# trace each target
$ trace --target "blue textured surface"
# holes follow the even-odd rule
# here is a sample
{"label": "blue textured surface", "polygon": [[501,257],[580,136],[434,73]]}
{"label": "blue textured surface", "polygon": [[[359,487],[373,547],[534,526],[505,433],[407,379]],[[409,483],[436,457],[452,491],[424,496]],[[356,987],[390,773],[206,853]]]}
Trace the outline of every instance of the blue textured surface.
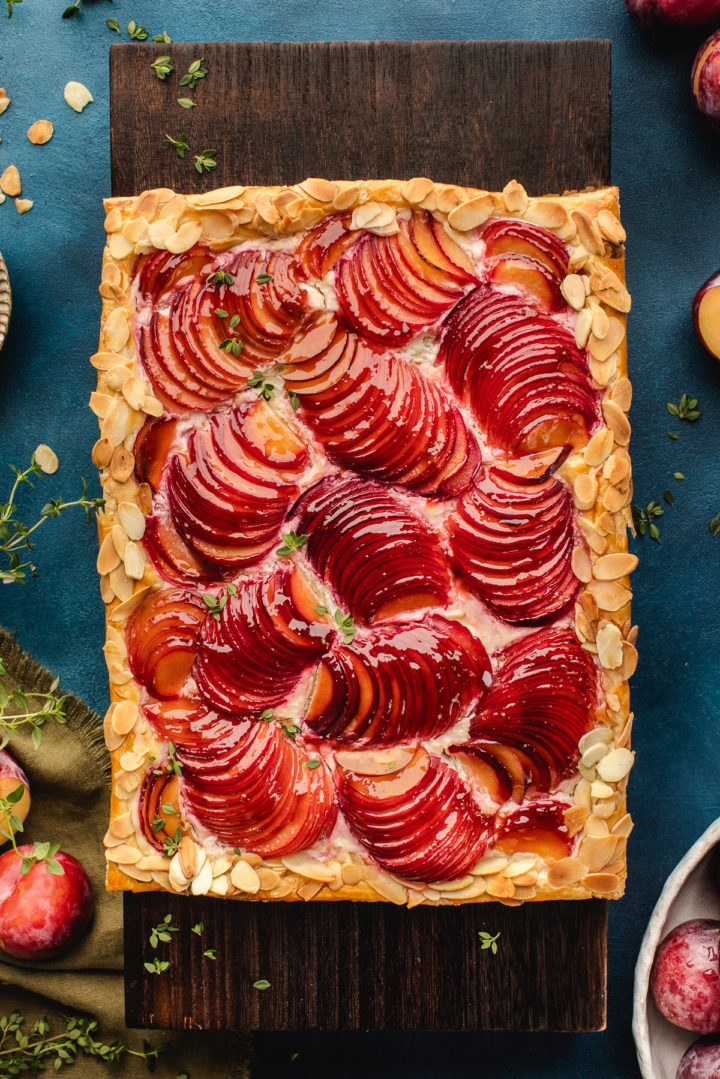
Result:
{"label": "blue textured surface", "polygon": [[[716,440],[720,422],[720,367],[697,345],[690,322],[690,304],[696,288],[720,263],[717,247],[719,144],[694,114],[688,88],[689,66],[703,32],[655,41],[629,21],[621,0],[480,0],[318,0],[310,5],[294,0],[120,0],[87,4],[80,19],[60,22],[64,0],[25,0],[9,22],[0,15],[0,79],[13,101],[0,122],[0,170],[15,162],[36,208],[19,218],[10,199],[0,209],[0,241],[15,291],[10,336],[0,356],[0,463],[24,463],[39,440],[52,444],[62,460],[59,476],[42,479],[42,493],[25,491],[23,505],[39,504],[52,493],[75,498],[80,474],[94,475],[88,452],[96,436],[95,419],[84,406],[95,380],[86,358],[96,349],[103,196],[109,193],[108,46],[119,39],[104,26],[107,16],[144,23],[152,33],[165,28],[175,40],[258,40],[611,37],[613,45],[613,181],[619,184],[629,240],[628,275],[634,303],[630,332],[630,363],[635,388],[633,453],[637,500],[646,503],[671,486],[677,499],[661,520],[662,547],[646,540],[636,546],[642,562],[635,578],[635,617],[640,625],[641,667],[633,683],[638,761],[631,783],[631,806],[637,827],[630,844],[630,880],[626,899],[610,908],[609,1027],[603,1034],[563,1036],[467,1035],[275,1035],[258,1037],[254,1079],[281,1075],[404,1077],[478,1076],[622,1079],[637,1074],[630,1029],[633,967],[644,926],[667,873],[692,841],[720,812],[718,573],[720,538],[712,539],[707,523],[720,509]],[[13,585],[0,591],[0,620],[71,688],[101,710],[107,705],[106,674],[98,647],[103,616],[94,573],[95,531],[69,516],[45,525],[36,556],[42,574],[25,589]],[[96,101],[78,117],[63,104],[62,87],[72,77],[89,85]],[[672,420],[664,406],[686,391],[699,398],[703,416],[695,425]],[[46,147],[31,147],[24,135],[31,121],[52,118],[56,135]],[[684,483],[671,478],[676,469],[686,474]]]}

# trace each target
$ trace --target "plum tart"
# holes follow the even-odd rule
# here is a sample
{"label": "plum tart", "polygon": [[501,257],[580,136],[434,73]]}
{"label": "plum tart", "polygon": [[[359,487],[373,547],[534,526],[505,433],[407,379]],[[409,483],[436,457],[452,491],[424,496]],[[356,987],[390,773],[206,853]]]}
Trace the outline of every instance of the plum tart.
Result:
{"label": "plum tart", "polygon": [[93,453],[105,493],[98,557],[112,703],[104,721],[113,774],[111,820],[105,839],[109,889],[172,891],[261,900],[382,900],[409,906],[621,896],[626,875],[626,785],[632,762],[628,684],[637,660],[629,578],[638,560],[626,550],[630,483],[624,239],[615,187],[532,199],[515,180],[495,194],[416,178],[409,181],[332,182],[313,177],[293,187],[231,187],[186,197],[164,188],[106,202],[100,349],[91,359],[99,380],[90,402],[101,428]]}

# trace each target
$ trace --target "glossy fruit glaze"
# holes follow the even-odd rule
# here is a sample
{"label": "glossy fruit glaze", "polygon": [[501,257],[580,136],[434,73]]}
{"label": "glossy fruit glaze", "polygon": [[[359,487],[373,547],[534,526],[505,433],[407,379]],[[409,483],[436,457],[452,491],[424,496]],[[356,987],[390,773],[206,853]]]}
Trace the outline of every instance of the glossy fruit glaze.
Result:
{"label": "glossy fruit glaze", "polygon": [[429,212],[402,213],[391,236],[351,229],[351,214],[330,215],[297,239],[251,243],[218,253],[200,245],[181,257],[163,251],[139,258],[134,272],[135,336],[143,371],[165,408],[162,418],[148,420],[134,443],[137,479],[149,486],[154,501],[143,540],[161,581],[129,619],[126,631],[132,673],[143,688],[144,715],[168,748],[139,787],[138,813],[149,842],[161,851],[189,826],[222,845],[272,857],[308,849],[322,857],[346,848],[409,881],[432,883],[461,878],[489,848],[534,852],[551,862],[573,850],[564,821],[567,782],[576,774],[579,737],[595,723],[599,697],[597,667],[567,627],[579,584],[570,559],[582,541],[561,463],[590,437],[599,420],[599,404],[559,286],[567,270],[567,248],[555,235],[529,222],[494,218],[470,236],[454,236]]}

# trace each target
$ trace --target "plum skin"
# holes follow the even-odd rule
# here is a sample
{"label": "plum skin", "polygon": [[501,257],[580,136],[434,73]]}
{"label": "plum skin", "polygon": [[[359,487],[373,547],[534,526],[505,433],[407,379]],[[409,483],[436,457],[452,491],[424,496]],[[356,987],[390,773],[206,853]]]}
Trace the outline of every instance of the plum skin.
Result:
{"label": "plum skin", "polygon": [[[28,778],[23,769],[6,750],[0,750],[0,796],[5,797],[17,789],[21,784],[25,788],[22,797],[13,806],[13,814],[23,822],[27,816],[30,808],[30,788]],[[0,847],[7,841],[5,835],[0,835]]]}
{"label": "plum skin", "polygon": [[692,92],[697,106],[715,130],[720,131],[720,31],[716,31],[700,47],[694,61],[691,77]]}
{"label": "plum skin", "polygon": [[692,309],[693,320],[697,336],[704,347],[714,358],[720,360],[720,270],[705,282],[698,291],[694,299]]}
{"label": "plum skin", "polygon": [[[49,874],[46,862],[34,863],[27,874],[21,874],[21,859],[12,849],[0,857],[0,949],[14,958],[35,960],[56,957],[78,941],[89,924],[93,909],[93,895],[90,881],[82,865],[73,857],[61,851],[54,856],[64,869],[63,875]],[[34,846],[27,844],[17,848],[20,855],[30,854]]]}
{"label": "plum skin", "polygon": [[720,0],[625,0],[627,10],[642,23],[648,25],[700,25],[720,15]]}
{"label": "plum skin", "polygon": [[656,1005],[665,1018],[681,1028],[703,1034],[720,1032],[720,921],[705,919],[693,919],[685,922],[671,930],[659,945],[651,972],[650,985]]}
{"label": "plum skin", "polygon": [[720,1038],[700,1038],[690,1046],[680,1061],[676,1075],[676,1079],[717,1079],[720,1075]]}

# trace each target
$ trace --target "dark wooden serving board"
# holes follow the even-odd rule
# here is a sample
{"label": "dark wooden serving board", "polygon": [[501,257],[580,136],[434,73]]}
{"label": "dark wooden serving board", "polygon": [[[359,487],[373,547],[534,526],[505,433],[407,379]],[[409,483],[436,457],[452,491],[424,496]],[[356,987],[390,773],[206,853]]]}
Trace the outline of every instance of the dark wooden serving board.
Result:
{"label": "dark wooden serving board", "polygon": [[[348,179],[425,175],[440,180],[499,190],[513,176],[535,194],[609,183],[610,175],[610,44],[606,41],[472,42],[118,45],[110,50],[112,193],[126,196],[159,185],[186,192],[233,184],[293,184],[309,175]],[[577,1031],[603,1029],[606,1015],[606,902],[538,903],[511,909],[499,903],[408,910],[387,904],[234,902],[151,893],[125,896],[126,1019],[129,1026],[276,1029],[535,1030]],[[145,973],[149,931],[169,912],[181,930],[167,947],[172,966],[165,976]],[[183,132],[194,152],[216,148],[218,169],[200,177],[190,155],[181,161],[163,138]],[[191,95],[178,87],[178,77],[199,56],[207,59],[209,74]],[[176,70],[164,83],[149,68],[153,58],[169,53]],[[500,932],[498,954],[480,950],[478,931]],[[186,111],[176,103],[179,96],[192,96],[198,107]],[[206,926],[202,940],[189,931],[198,920]],[[252,987],[261,977],[272,983],[265,992]],[[202,957],[207,948],[216,949],[217,961]]]}

